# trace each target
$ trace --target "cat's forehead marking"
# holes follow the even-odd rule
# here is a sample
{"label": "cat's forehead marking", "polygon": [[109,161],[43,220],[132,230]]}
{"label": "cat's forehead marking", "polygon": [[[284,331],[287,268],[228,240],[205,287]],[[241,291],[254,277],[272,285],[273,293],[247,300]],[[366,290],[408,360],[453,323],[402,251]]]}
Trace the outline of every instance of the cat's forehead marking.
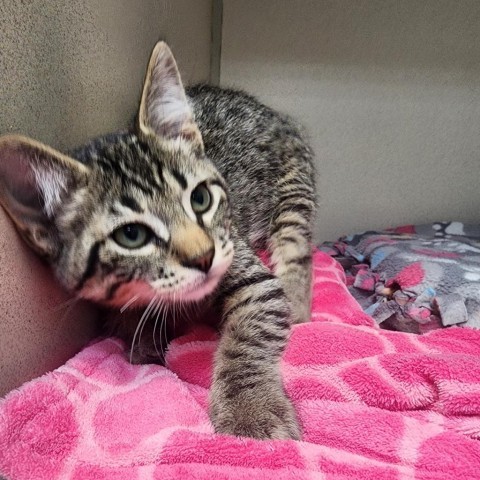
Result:
{"label": "cat's forehead marking", "polygon": [[144,194],[150,195],[159,190],[170,187],[175,191],[184,191],[209,178],[216,175],[217,171],[210,162],[206,162],[203,155],[199,156],[188,143],[179,139],[164,140],[141,138],[134,134],[127,134],[106,142],[94,152],[96,165],[102,170],[114,175],[121,182],[122,188],[133,186],[141,190]]}
{"label": "cat's forehead marking", "polygon": [[144,210],[143,208],[138,202],[135,198],[126,194],[121,194],[119,202],[120,201],[121,205],[126,207],[138,213],[142,213]]}
{"label": "cat's forehead marking", "polygon": [[184,174],[177,169],[172,167],[171,171],[173,176],[183,190],[187,189],[188,185],[187,179],[186,179]]}

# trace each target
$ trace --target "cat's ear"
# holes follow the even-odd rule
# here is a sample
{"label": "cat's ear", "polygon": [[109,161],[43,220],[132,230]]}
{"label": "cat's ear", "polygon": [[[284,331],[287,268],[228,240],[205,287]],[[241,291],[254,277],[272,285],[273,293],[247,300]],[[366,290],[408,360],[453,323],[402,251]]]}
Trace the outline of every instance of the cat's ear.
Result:
{"label": "cat's ear", "polygon": [[199,130],[194,120],[192,112],[188,104],[185,92],[177,66],[171,50],[165,42],[158,42],[153,51],[149,63],[144,84],[138,119],[140,131],[147,135],[153,133],[162,138],[173,139],[180,138],[188,141],[203,150],[203,141]]}
{"label": "cat's ear", "polygon": [[6,135],[0,138],[0,203],[16,225],[23,238],[41,255],[48,258],[55,258],[59,248],[57,231],[53,220],[68,191],[85,183],[89,172],[88,168],[79,162],[45,145],[25,137],[14,135]]}

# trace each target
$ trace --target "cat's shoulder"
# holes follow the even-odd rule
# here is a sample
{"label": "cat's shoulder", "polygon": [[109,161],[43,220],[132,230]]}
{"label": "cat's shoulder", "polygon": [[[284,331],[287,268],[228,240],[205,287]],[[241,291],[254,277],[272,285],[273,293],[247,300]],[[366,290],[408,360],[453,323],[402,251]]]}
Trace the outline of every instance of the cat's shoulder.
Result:
{"label": "cat's shoulder", "polygon": [[189,98],[194,100],[203,99],[223,101],[228,101],[243,102],[258,105],[262,104],[252,95],[240,89],[223,87],[203,83],[199,83],[186,87],[186,93]]}
{"label": "cat's shoulder", "polygon": [[195,119],[204,133],[206,128],[216,128],[229,129],[234,134],[240,131],[254,133],[276,130],[282,131],[291,130],[292,134],[298,135],[298,126],[292,118],[266,105],[254,96],[240,89],[220,87],[206,84],[198,84],[186,88],[187,97],[194,113]]}
{"label": "cat's shoulder", "polygon": [[270,108],[264,104],[254,96],[240,89],[220,87],[207,84],[197,84],[186,88],[186,92],[192,106],[196,113],[202,113],[214,115],[218,115],[224,113],[232,114],[240,119],[246,116],[279,117],[279,113]]}

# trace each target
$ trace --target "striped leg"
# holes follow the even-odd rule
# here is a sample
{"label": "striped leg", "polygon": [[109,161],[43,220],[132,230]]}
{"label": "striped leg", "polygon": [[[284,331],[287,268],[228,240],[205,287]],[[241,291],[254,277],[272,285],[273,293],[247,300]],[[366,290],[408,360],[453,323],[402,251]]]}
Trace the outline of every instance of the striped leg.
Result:
{"label": "striped leg", "polygon": [[281,280],[286,295],[291,303],[295,322],[304,322],[310,320],[311,310],[312,254],[311,233],[315,205],[313,187],[304,181],[296,183],[296,178],[286,178],[280,183],[279,192],[279,203],[273,217],[269,246],[276,276]]}
{"label": "striped leg", "polygon": [[211,417],[217,431],[234,435],[258,438],[300,438],[299,430],[294,410],[284,392],[280,372],[279,362],[288,338],[290,326],[290,306],[284,294],[280,281],[263,266],[248,246],[242,244],[236,246],[235,258],[230,271],[224,281],[223,330],[214,368],[214,378],[211,396]]}

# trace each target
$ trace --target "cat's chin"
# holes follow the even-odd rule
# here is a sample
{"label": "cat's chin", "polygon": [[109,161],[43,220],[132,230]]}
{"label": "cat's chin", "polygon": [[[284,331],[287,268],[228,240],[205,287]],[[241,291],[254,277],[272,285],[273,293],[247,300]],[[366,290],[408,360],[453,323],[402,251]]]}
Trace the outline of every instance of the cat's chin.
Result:
{"label": "cat's chin", "polygon": [[179,300],[183,302],[196,302],[200,301],[212,293],[218,285],[222,277],[214,276],[211,277],[207,277],[200,283],[196,282],[192,282],[192,284],[181,287],[177,290],[171,298],[171,300]]}

